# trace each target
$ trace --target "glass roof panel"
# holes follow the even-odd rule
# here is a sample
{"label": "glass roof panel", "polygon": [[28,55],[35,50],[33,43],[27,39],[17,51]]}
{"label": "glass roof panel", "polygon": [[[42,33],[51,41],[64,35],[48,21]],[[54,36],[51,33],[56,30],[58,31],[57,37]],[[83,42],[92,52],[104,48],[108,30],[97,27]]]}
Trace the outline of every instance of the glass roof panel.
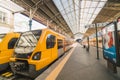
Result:
{"label": "glass roof panel", "polygon": [[81,8],[84,8],[85,6],[85,1],[81,1]]}
{"label": "glass roof panel", "polygon": [[107,0],[100,0],[103,1],[109,1]]}
{"label": "glass roof panel", "polygon": [[96,9],[94,13],[94,14],[98,14],[101,10],[103,8],[96,8]]}
{"label": "glass roof panel", "polygon": [[65,9],[69,9],[68,6],[69,8],[68,1],[64,0],[62,0],[60,1],[64,8]]}
{"label": "glass roof panel", "polygon": [[73,5],[73,1],[72,0],[68,0],[69,4],[71,4],[72,7]]}
{"label": "glass roof panel", "polygon": [[85,7],[88,8],[90,7],[91,3],[91,1],[86,1],[86,3]]}
{"label": "glass roof panel", "polygon": [[76,6],[79,6],[79,0],[74,0]]}
{"label": "glass roof panel", "polygon": [[88,14],[87,17],[89,20],[91,18],[91,14]]}
{"label": "glass roof panel", "polygon": [[86,25],[92,24],[92,23],[105,4],[107,0],[53,0],[53,1],[60,12],[68,25],[73,33],[77,33],[81,31],[81,32],[85,33],[88,28],[85,28]]}
{"label": "glass roof panel", "polygon": [[90,7],[95,8],[97,7],[98,3],[99,2],[92,2]]}
{"label": "glass roof panel", "polygon": [[81,13],[84,13],[84,9],[83,8],[79,10],[81,10]]}
{"label": "glass roof panel", "polygon": [[88,13],[89,9],[90,8],[85,8],[84,11],[84,13]]}
{"label": "glass roof panel", "polygon": [[105,2],[99,2],[99,3],[97,7],[101,7],[102,8],[105,4]]}
{"label": "glass roof panel", "polygon": [[94,12],[95,8],[90,8],[89,11],[90,14]]}
{"label": "glass roof panel", "polygon": [[63,9],[63,6],[61,4],[59,0],[54,0],[54,2],[59,10],[60,11],[64,10]]}

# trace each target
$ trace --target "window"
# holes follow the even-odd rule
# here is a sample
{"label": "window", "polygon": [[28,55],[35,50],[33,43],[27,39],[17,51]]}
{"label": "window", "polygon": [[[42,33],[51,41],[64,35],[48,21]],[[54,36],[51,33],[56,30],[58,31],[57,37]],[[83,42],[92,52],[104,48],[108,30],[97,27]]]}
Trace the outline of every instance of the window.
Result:
{"label": "window", "polygon": [[63,40],[59,39],[57,39],[58,45],[58,49],[63,48]]}
{"label": "window", "polygon": [[42,31],[43,30],[34,30],[36,31],[32,31],[33,35],[35,36],[38,41],[41,35]]}
{"label": "window", "polygon": [[5,23],[7,23],[6,17],[6,13],[1,11],[0,12],[0,22]]}
{"label": "window", "polygon": [[55,43],[56,37],[50,34],[47,36],[46,45],[46,47],[47,49],[52,48],[54,47],[56,42]]}
{"label": "window", "polygon": [[13,49],[17,40],[19,39],[17,38],[13,38],[9,41],[8,45],[8,49]]}
{"label": "window", "polygon": [[69,46],[69,40],[65,40],[65,46]]}

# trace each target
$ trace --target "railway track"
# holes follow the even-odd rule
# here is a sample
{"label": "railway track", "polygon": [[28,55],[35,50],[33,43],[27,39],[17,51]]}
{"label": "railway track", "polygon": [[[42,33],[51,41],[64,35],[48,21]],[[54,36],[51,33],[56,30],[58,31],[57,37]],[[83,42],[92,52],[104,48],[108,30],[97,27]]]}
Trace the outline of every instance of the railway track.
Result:
{"label": "railway track", "polygon": [[14,75],[12,71],[2,71],[4,72],[0,73],[0,80],[33,80],[30,78],[25,76],[19,75]]}

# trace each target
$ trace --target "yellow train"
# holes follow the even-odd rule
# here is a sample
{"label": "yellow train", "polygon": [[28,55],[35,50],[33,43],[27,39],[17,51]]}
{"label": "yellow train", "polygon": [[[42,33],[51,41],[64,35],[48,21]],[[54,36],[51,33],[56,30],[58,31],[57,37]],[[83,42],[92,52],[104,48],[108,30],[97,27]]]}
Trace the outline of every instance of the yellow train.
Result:
{"label": "yellow train", "polygon": [[[89,46],[93,46],[96,47],[96,38],[93,38],[89,39]],[[98,37],[98,47],[101,48],[102,48],[102,37]],[[88,41],[87,40],[83,40],[82,42],[82,46],[83,44],[85,48],[86,47],[88,46]]]}
{"label": "yellow train", "polygon": [[21,34],[21,36],[18,41],[16,45],[14,53],[14,57],[11,58],[10,61],[11,59],[10,65],[12,70],[15,74],[19,74],[31,77],[32,78],[34,78],[38,76],[38,74],[40,74],[44,68],[48,66],[48,65],[54,61],[66,51],[71,48],[70,47],[69,45],[72,43],[68,42],[67,42],[66,38],[62,35],[55,32],[49,29],[40,29],[42,30],[37,30],[25,32]]}
{"label": "yellow train", "polygon": [[5,70],[9,65],[10,58],[12,55],[14,50],[14,46],[16,42],[20,35],[19,33],[9,33],[5,34],[0,34],[0,71]]}

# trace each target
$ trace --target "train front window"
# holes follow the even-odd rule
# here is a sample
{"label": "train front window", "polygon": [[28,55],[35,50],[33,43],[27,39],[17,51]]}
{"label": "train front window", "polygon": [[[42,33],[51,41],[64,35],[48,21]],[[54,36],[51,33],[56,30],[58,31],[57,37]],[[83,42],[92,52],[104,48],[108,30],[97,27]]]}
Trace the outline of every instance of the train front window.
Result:
{"label": "train front window", "polygon": [[0,34],[0,41],[1,43],[6,34]]}
{"label": "train front window", "polygon": [[33,51],[36,46],[38,41],[41,34],[41,31],[37,32],[39,31],[30,31],[32,32],[27,32],[23,33],[18,41],[17,46],[16,44],[15,52],[18,53],[22,54],[25,53],[29,53]]}

